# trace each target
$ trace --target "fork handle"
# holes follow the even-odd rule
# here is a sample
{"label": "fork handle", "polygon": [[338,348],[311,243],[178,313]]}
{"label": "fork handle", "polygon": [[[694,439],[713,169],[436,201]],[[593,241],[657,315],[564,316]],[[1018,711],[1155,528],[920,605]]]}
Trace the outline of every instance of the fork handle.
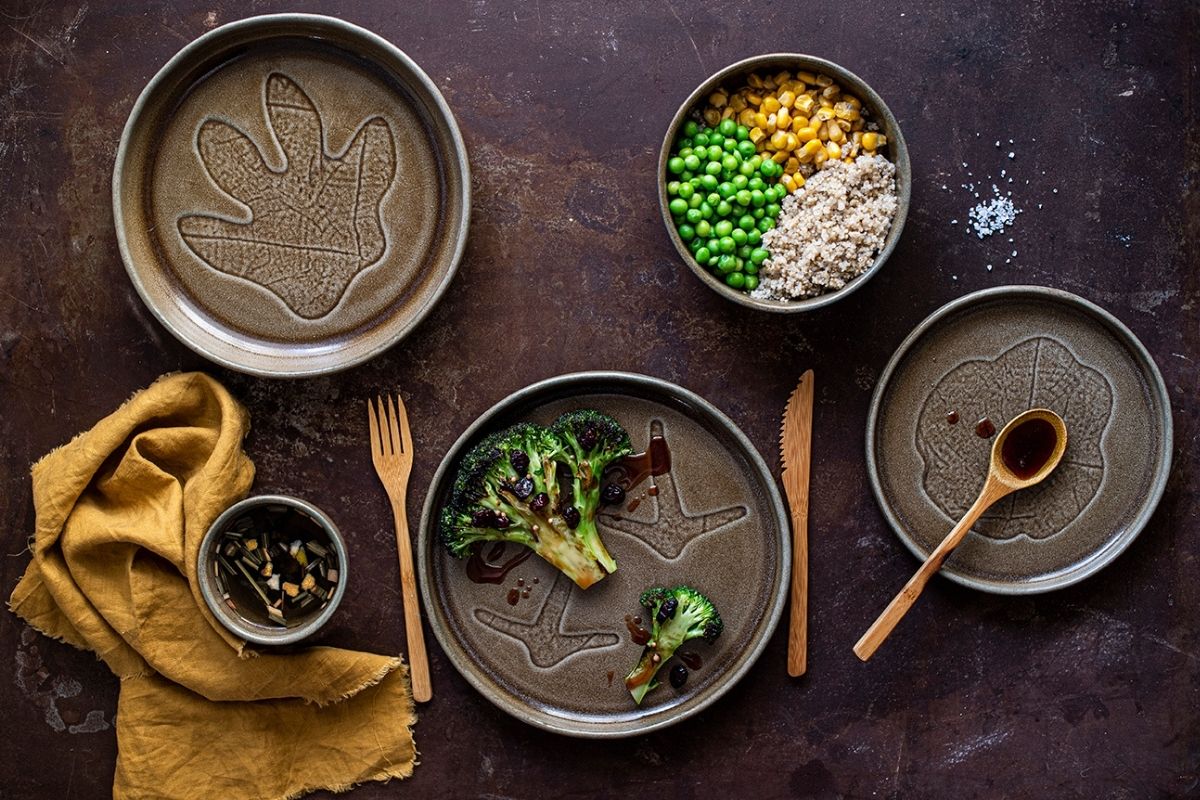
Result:
{"label": "fork handle", "polygon": [[402,595],[413,697],[416,702],[427,702],[433,698],[427,653],[424,639],[410,537],[404,499],[391,500],[393,513],[401,580]]}

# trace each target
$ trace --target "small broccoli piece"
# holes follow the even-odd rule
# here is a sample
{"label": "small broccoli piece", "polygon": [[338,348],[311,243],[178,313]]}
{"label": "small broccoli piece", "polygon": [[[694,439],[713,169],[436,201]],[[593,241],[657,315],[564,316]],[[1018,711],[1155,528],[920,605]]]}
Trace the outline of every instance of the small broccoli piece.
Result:
{"label": "small broccoli piece", "polygon": [[564,514],[578,535],[585,539],[596,553],[606,571],[610,573],[616,571],[616,563],[608,553],[600,539],[596,523],[596,515],[602,503],[601,481],[605,468],[633,452],[629,435],[614,418],[601,412],[589,409],[581,409],[563,414],[549,428],[564,443],[563,451],[559,457],[570,470],[571,482],[569,496],[563,499]]}
{"label": "small broccoli piece", "polygon": [[584,589],[601,579],[616,566],[596,535],[591,537],[589,529],[579,530],[581,521],[564,475],[566,445],[552,430],[526,422],[488,436],[464,455],[460,463],[450,498],[439,519],[439,531],[444,544],[455,557],[467,557],[475,544],[485,541],[503,541],[528,546]]}
{"label": "small broccoli piece", "polygon": [[640,601],[649,613],[652,624],[651,637],[638,662],[624,680],[636,703],[640,705],[646,693],[658,686],[656,674],[684,642],[700,637],[711,644],[723,631],[723,623],[711,601],[696,589],[686,586],[679,586],[672,589],[652,588],[642,593]]}

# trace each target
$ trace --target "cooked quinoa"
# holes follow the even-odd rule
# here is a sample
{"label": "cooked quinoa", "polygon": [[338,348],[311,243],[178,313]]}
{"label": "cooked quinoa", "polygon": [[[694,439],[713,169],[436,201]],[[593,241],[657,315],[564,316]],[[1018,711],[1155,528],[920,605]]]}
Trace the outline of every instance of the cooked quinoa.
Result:
{"label": "cooked quinoa", "polygon": [[751,295],[759,299],[792,300],[812,297],[842,288],[851,280],[867,271],[886,239],[898,206],[894,165],[884,157],[863,155],[851,163],[831,160],[799,189],[785,199],[775,227],[763,234],[762,246],[772,253],[761,268],[761,282]]}

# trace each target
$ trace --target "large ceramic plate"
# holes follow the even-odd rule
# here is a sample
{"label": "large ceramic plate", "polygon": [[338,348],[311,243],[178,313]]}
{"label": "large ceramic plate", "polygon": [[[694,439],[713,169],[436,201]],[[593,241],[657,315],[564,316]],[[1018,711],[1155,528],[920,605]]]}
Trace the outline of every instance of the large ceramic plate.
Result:
{"label": "large ceramic plate", "polygon": [[[756,450],[727,417],[693,393],[659,379],[622,373],[583,373],[550,379],[517,392],[482,415],[450,449],[434,477],[423,511],[418,548],[422,593],[434,634],[460,673],[488,699],[521,720],[560,733],[591,737],[621,737],[661,728],[700,711],[729,689],[753,664],[775,628],[786,599],[790,552],[786,512],[772,477]],[[601,524],[602,539],[618,563],[618,570],[584,591],[536,556],[525,561],[500,584],[475,584],[468,578],[464,562],[449,556],[437,539],[436,518],[446,499],[459,457],[484,435],[519,420],[550,423],[560,412],[590,406],[615,416],[631,435],[635,449],[644,448],[653,433],[662,433],[671,449],[672,471],[641,486]],[[637,598],[646,587],[690,583],[708,595],[720,611],[726,628],[714,644],[692,643],[684,647],[703,659],[680,693],[665,682],[636,707],[622,680],[643,649],[631,640],[624,617],[641,613]]]}
{"label": "large ceramic plate", "polygon": [[313,15],[285,14],[250,18],[219,27],[186,46],[149,82],[132,110],[119,147],[113,179],[114,216],[120,250],[131,279],[150,310],[179,339],[206,357],[232,368],[264,376],[303,376],[335,371],[366,360],[406,335],[427,313],[449,284],[464,249],[469,217],[469,176],[465,149],[454,118],[436,86],[403,52],[374,34],[339,20]]}
{"label": "large ceramic plate", "polygon": [[951,580],[989,592],[1012,594],[1040,593],[1080,581],[1114,560],[1143,529],[1164,491],[1171,461],[1172,425],[1168,395],[1154,362],[1133,333],[1108,313],[1076,295],[1047,288],[1018,286],[984,290],[953,301],[930,316],[904,341],[882,374],[873,398],[867,429],[867,463],[879,506],[905,545],[923,560],[976,498],[986,473],[992,440],[978,434],[978,423],[986,418],[997,431],[1018,413],[1032,407],[1047,407],[1061,414],[1069,431],[1064,461],[1044,483],[1004,499],[986,514],[940,570]]}

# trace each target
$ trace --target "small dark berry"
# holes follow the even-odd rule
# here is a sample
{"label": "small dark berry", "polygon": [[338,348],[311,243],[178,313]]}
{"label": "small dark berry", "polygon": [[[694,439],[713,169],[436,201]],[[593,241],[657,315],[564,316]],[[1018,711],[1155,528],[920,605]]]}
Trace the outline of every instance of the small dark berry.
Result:
{"label": "small dark berry", "polygon": [[579,435],[579,442],[582,447],[586,449],[591,449],[596,446],[598,439],[598,433],[594,427],[589,426]]}
{"label": "small dark berry", "polygon": [[526,477],[516,482],[513,486],[513,492],[518,498],[523,500],[527,498],[533,493],[534,486],[532,478]]}
{"label": "small dark berry", "polygon": [[472,526],[479,528],[492,528],[497,527],[497,520],[496,513],[489,509],[478,509],[472,513]]}
{"label": "small dark berry", "polygon": [[568,506],[561,511],[561,513],[564,520],[570,529],[575,529],[581,521],[581,515],[578,509],[573,506]]}
{"label": "small dark berry", "polygon": [[656,621],[661,624],[667,620],[675,617],[678,605],[678,600],[672,597],[666,600],[660,607],[656,616]]}
{"label": "small dark berry", "polygon": [[520,474],[524,474],[528,469],[530,462],[529,456],[524,452],[519,450],[515,450],[510,453],[510,462],[514,470]]}
{"label": "small dark berry", "polygon": [[677,664],[671,668],[669,675],[669,679],[672,686],[677,690],[682,688],[685,684],[689,674],[687,668],[682,664]]}
{"label": "small dark berry", "polygon": [[549,505],[550,500],[547,494],[542,492],[534,496],[530,503],[530,508],[535,512],[543,512]]}
{"label": "small dark berry", "polygon": [[619,504],[625,500],[626,493],[622,486],[616,483],[609,483],[604,486],[601,493],[602,502],[609,505]]}
{"label": "small dark berry", "polygon": [[503,530],[509,527],[511,523],[505,512],[496,512],[496,518],[495,529]]}

